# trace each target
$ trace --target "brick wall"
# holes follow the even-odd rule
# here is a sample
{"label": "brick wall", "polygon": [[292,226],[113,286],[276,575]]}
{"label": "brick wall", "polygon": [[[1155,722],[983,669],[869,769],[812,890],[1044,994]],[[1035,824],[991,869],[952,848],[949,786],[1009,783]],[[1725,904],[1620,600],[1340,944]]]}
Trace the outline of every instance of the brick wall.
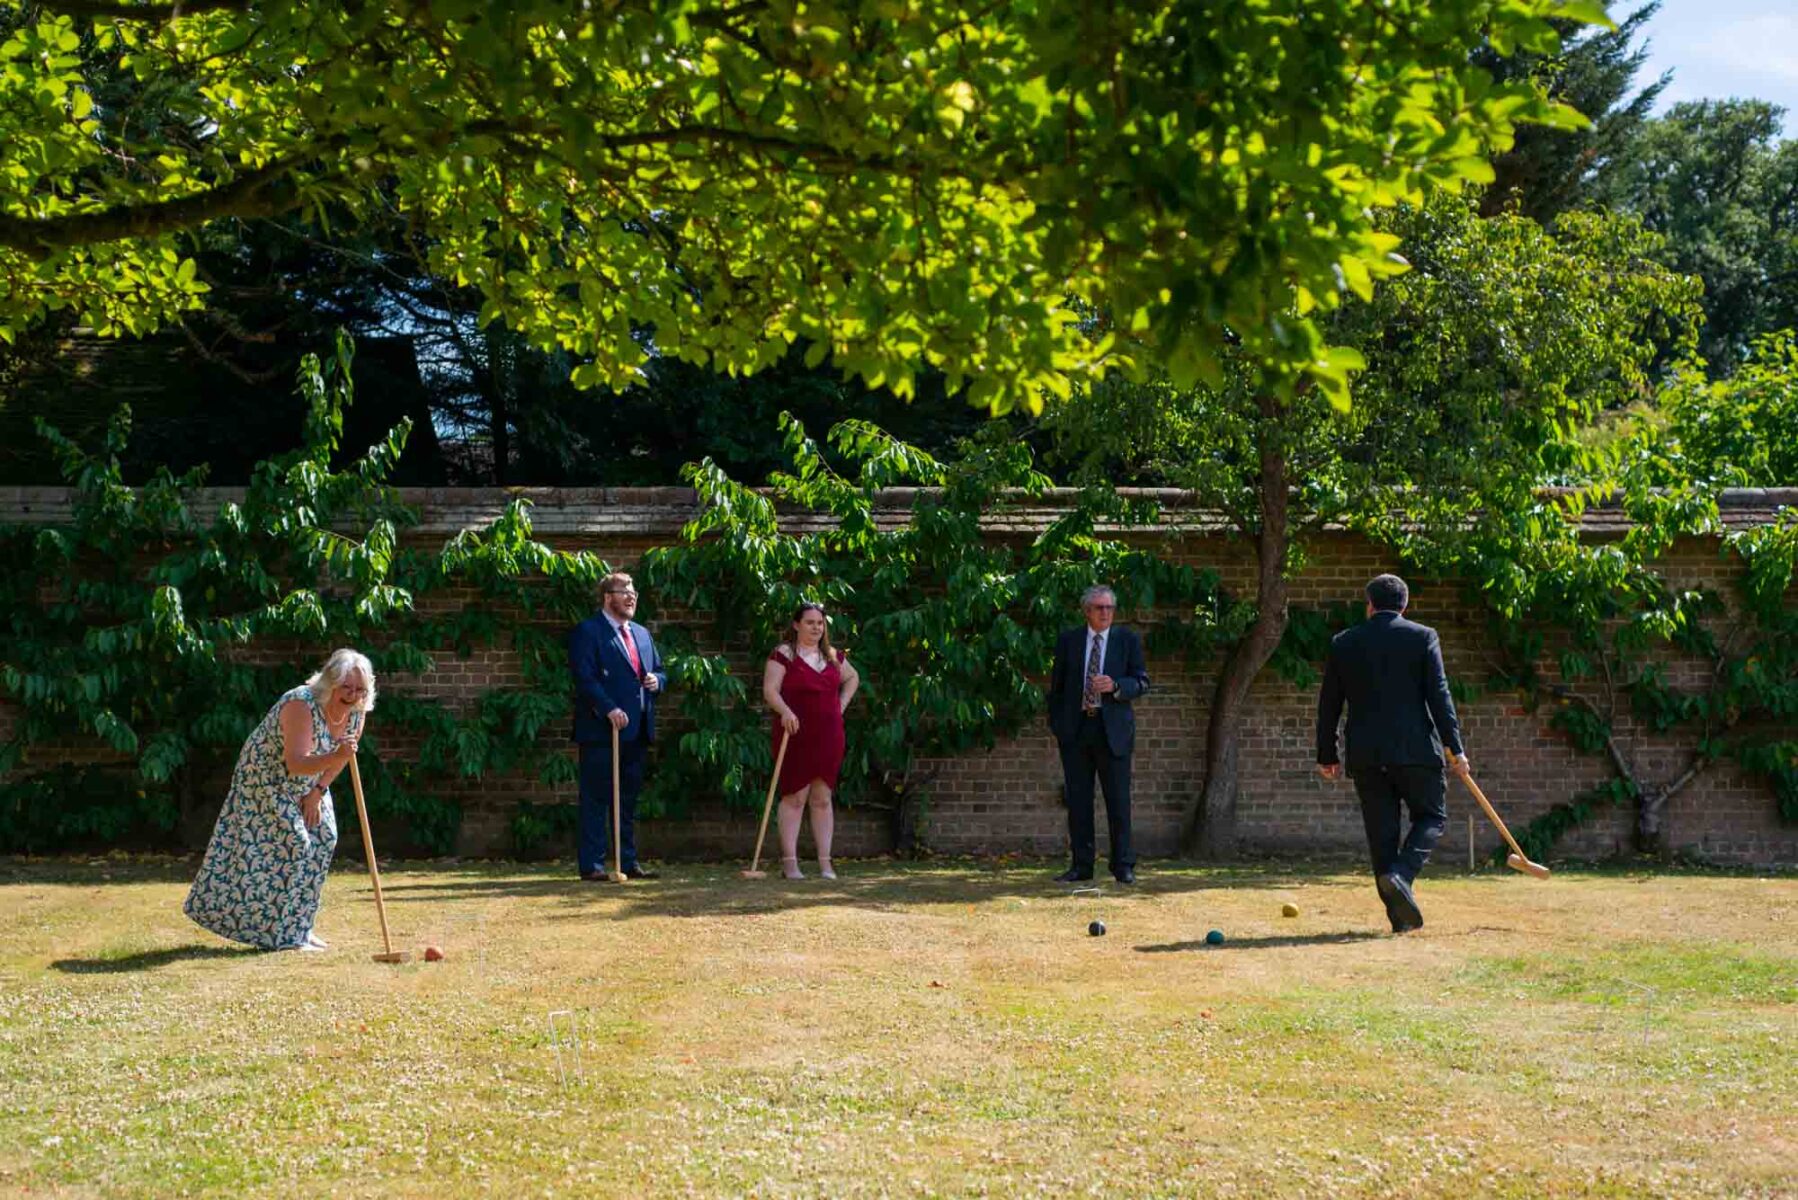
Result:
{"label": "brick wall", "polygon": [[[1362,854],[1365,847],[1351,785],[1327,785],[1312,772],[1314,696],[1268,672],[1256,683],[1243,737],[1237,832],[1244,851],[1259,854]],[[1046,728],[1031,728],[987,751],[938,762],[928,798],[925,839],[937,851],[1064,853],[1066,846],[1058,757]],[[1150,655],[1151,692],[1139,702],[1134,814],[1140,854],[1152,857],[1175,852],[1184,812],[1195,802],[1204,772],[1206,715],[1216,669]],[[1487,794],[1515,827],[1609,775],[1604,759],[1580,753],[1510,696],[1489,695],[1462,706],[1469,753]],[[1665,817],[1670,844],[1724,863],[1798,864],[1798,826],[1781,822],[1770,790],[1725,763],[1714,766],[1670,803]],[[679,489],[570,489],[534,493],[537,534],[560,549],[586,549],[625,567],[651,545],[671,540],[691,510],[691,494]],[[573,788],[550,789],[530,778],[501,776],[444,785],[464,811],[459,851],[465,855],[505,855],[511,850],[510,820],[519,802],[573,803]],[[684,818],[645,821],[639,841],[650,857],[730,857],[748,854],[760,813],[731,812],[701,797]],[[1379,548],[1344,532],[1324,532],[1291,590],[1295,605],[1314,606],[1357,599],[1364,580],[1395,565]],[[1413,616],[1440,629],[1450,676],[1478,684],[1486,674],[1483,616],[1463,606],[1452,589],[1414,580]],[[1215,521],[1174,504],[1170,528],[1153,534],[1165,553],[1219,571],[1233,591],[1251,589],[1249,548],[1218,531]],[[461,658],[447,651],[424,677],[381,681],[454,703],[518,678],[510,650],[498,645]],[[435,489],[407,494],[426,514],[417,536],[436,539],[495,516],[509,493]],[[1618,732],[1646,781],[1666,781],[1681,772],[1689,739],[1657,737],[1625,721]],[[1634,813],[1606,812],[1564,840],[1560,853],[1603,858],[1629,849]],[[847,857],[881,852],[891,845],[885,813],[839,812],[837,852]],[[0,521],[54,521],[67,512],[66,497],[53,489],[0,489]],[[1677,546],[1667,563],[1676,583],[1720,582],[1721,563],[1714,540]],[[1735,493],[1727,514],[1732,525],[1759,524],[1798,499],[1794,493]],[[1439,854],[1464,861],[1471,800],[1455,786],[1450,793],[1450,829]],[[727,647],[738,670],[758,670],[761,647]],[[1499,844],[1496,833],[1480,820],[1473,829],[1478,853],[1486,855]],[[1617,527],[1600,511],[1589,518],[1592,537],[1610,536]],[[1668,660],[1675,679],[1698,670],[1698,663]],[[908,494],[895,493],[889,519],[901,521]],[[999,537],[1036,517],[1012,515]],[[1152,622],[1153,614],[1122,614],[1123,624]],[[404,754],[404,742],[388,739],[386,753]],[[671,737],[654,753],[673,754]],[[0,734],[10,716],[0,703]]]}

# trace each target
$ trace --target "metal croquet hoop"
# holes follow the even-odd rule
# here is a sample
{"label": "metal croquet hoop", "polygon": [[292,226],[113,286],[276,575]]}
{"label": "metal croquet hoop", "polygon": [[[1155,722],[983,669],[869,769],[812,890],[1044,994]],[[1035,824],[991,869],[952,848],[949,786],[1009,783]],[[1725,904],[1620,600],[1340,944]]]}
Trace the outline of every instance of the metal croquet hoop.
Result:
{"label": "metal croquet hoop", "polygon": [[576,1082],[584,1084],[584,1058],[578,1018],[574,1010],[552,1010],[547,1015],[547,1023],[561,1088],[566,1091],[568,1087],[569,1075],[564,1057],[564,1041],[558,1034],[557,1017],[566,1018],[568,1057],[573,1063]]}

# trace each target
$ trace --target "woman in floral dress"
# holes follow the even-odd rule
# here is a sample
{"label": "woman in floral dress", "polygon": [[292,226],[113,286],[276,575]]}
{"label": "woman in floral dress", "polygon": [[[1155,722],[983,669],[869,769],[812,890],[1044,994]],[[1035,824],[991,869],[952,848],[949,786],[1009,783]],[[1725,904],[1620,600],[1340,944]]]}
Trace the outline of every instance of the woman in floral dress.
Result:
{"label": "woman in floral dress", "polygon": [[197,924],[223,937],[266,949],[324,950],[327,945],[313,931],[325,877],[339,837],[329,785],[354,755],[366,715],[375,702],[375,679],[369,659],[354,650],[338,649],[307,683],[284,694],[251,734],[240,752],[230,789],[184,910]]}

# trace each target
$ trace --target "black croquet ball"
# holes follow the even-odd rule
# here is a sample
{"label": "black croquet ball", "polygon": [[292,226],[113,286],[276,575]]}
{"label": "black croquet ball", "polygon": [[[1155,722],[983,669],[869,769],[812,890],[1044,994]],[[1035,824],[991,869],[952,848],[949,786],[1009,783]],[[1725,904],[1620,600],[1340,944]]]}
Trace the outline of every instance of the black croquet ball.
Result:
{"label": "black croquet ball", "polygon": [[1089,924],[1088,931],[1090,935],[1095,937],[1102,936],[1106,933],[1106,927],[1102,921],[1094,920]]}
{"label": "black croquet ball", "polygon": [[1206,934],[1205,939],[1206,943],[1210,945],[1222,945],[1225,941],[1225,936],[1221,930],[1213,929]]}

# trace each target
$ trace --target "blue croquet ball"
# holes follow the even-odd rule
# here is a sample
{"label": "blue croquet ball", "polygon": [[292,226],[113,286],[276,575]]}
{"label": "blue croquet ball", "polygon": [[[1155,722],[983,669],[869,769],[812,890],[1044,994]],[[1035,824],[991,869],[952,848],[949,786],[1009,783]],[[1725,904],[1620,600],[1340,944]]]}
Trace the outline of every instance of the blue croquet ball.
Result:
{"label": "blue croquet ball", "polygon": [[1106,927],[1102,921],[1094,920],[1089,925],[1088,930],[1090,935],[1095,937],[1102,936],[1106,933]]}
{"label": "blue croquet ball", "polygon": [[1208,932],[1205,937],[1206,943],[1210,945],[1222,945],[1225,941],[1225,936],[1221,930],[1213,929]]}

